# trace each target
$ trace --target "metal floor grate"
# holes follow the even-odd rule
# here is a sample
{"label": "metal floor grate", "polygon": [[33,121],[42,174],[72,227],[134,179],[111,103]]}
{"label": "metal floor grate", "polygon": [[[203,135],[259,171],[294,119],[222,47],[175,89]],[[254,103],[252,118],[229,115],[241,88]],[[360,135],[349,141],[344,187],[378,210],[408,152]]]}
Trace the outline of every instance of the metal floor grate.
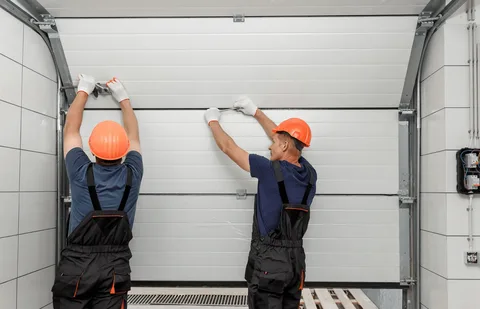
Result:
{"label": "metal floor grate", "polygon": [[136,305],[150,305],[152,301],[153,301],[159,296],[155,294],[129,294],[127,297],[127,301],[129,304]]}
{"label": "metal floor grate", "polygon": [[[184,306],[211,306],[234,307],[247,307],[247,294],[210,294],[190,292],[165,293],[151,294],[128,294],[128,303],[131,305],[161,305]],[[305,288],[302,292],[302,298],[300,302],[300,309],[359,309],[379,309],[360,289],[311,289]]]}
{"label": "metal floor grate", "polygon": [[199,294],[150,294],[146,295],[136,294],[130,294],[128,297],[128,303],[132,305],[184,305],[207,306],[216,306],[247,307],[247,295]]}

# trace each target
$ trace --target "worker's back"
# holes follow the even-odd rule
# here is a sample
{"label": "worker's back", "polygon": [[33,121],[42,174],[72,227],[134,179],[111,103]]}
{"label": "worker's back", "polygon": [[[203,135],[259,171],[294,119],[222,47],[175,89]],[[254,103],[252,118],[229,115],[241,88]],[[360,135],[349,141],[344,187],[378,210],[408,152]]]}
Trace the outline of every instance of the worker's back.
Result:
{"label": "worker's back", "polygon": [[[127,155],[124,163],[119,165],[105,166],[95,164],[93,168],[97,194],[102,210],[117,210],[120,204],[125,187],[127,175],[127,164],[132,170],[132,187],[125,208],[131,228],[133,225],[140,186],[143,173],[142,155],[136,151],[130,151]],[[68,152],[65,160],[68,176],[70,181],[72,201],[70,217],[69,235],[93,209],[92,203],[88,189],[86,172],[88,165],[92,162],[81,148],[74,148]]]}
{"label": "worker's back", "polygon": [[[261,235],[266,235],[273,230],[277,228],[282,210],[282,201],[274,171],[271,161],[264,157],[253,154],[250,154],[249,159],[250,164],[251,176],[258,179],[257,210],[257,215],[259,231]],[[286,161],[280,161],[280,164],[284,178],[287,195],[291,203],[300,204],[310,179],[309,171],[314,172],[314,184],[309,194],[307,201],[308,207],[312,202],[316,192],[316,184],[317,176],[315,170],[305,158],[301,157],[299,158],[300,167],[294,165]]]}

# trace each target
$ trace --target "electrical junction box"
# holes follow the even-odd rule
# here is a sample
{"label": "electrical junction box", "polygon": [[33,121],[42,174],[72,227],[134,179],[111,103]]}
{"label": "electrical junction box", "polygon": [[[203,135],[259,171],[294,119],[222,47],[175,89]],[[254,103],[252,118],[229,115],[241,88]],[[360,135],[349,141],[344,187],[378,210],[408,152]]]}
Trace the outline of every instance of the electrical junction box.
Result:
{"label": "electrical junction box", "polygon": [[465,252],[465,263],[468,265],[478,265],[478,252]]}
{"label": "electrical junction box", "polygon": [[457,166],[457,192],[461,194],[475,194],[480,193],[480,176],[479,159],[480,149],[474,148],[463,148],[458,150],[456,154]]}

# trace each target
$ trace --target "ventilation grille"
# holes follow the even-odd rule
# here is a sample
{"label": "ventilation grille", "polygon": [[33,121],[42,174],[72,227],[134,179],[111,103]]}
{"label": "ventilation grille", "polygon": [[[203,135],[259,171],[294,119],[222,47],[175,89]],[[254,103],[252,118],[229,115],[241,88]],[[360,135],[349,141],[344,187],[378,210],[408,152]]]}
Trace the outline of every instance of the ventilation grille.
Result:
{"label": "ventilation grille", "polygon": [[222,306],[243,307],[247,306],[247,295],[240,295],[200,294],[183,295],[179,294],[154,294],[146,295],[132,294],[128,296],[128,303],[132,305],[184,305],[207,306]]}

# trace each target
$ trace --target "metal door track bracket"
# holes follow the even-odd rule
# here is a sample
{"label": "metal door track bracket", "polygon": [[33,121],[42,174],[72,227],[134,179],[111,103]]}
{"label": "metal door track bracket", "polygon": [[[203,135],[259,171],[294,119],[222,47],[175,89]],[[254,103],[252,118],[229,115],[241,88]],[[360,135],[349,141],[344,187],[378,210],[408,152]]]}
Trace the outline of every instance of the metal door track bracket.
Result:
{"label": "metal door track bracket", "polygon": [[416,280],[412,278],[405,278],[400,280],[400,286],[409,286],[416,285]]}
{"label": "metal door track bracket", "polygon": [[64,203],[71,203],[72,201],[71,196],[62,196],[62,199]]}
{"label": "metal door track bracket", "polygon": [[399,198],[401,203],[404,204],[413,204],[415,202],[415,198],[414,197],[406,196],[400,196]]}
{"label": "metal door track bracket", "polygon": [[416,111],[415,109],[401,108],[400,107],[399,112],[402,116],[411,116],[415,115]]}
{"label": "metal door track bracket", "polygon": [[243,199],[243,200],[246,199],[247,195],[247,189],[237,189],[236,192],[236,197],[238,200]]}
{"label": "metal door track bracket", "polygon": [[55,30],[56,24],[54,17],[48,14],[41,14],[43,15],[39,15],[44,19],[41,21],[37,21],[34,19],[31,20],[32,23],[39,26],[39,28],[43,31],[47,33],[53,33],[57,32],[56,28]]}
{"label": "metal door track bracket", "polygon": [[245,15],[243,14],[234,14],[233,17],[233,22],[245,22]]}

